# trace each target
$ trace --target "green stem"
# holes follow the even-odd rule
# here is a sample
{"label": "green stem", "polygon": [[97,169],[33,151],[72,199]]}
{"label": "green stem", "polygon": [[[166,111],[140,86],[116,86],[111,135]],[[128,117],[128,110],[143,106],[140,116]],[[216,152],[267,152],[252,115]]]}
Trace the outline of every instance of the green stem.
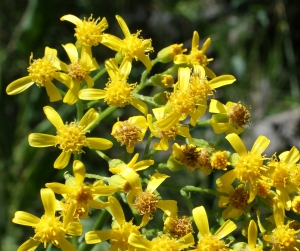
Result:
{"label": "green stem", "polygon": [[[103,228],[104,226],[108,219],[109,219],[110,215],[108,211],[104,209],[101,213],[96,222],[92,230],[104,229]],[[78,251],[87,251],[91,250],[94,246],[95,245],[89,245],[85,243],[87,242],[83,242],[79,247]]]}
{"label": "green stem", "polygon": [[145,102],[146,103],[155,107],[159,107],[162,105],[160,105],[155,102],[153,97],[150,97],[139,94],[138,93],[134,93],[134,96],[138,99]]}
{"label": "green stem", "polygon": [[153,137],[151,136],[149,136],[147,140],[147,141],[143,157],[142,159],[147,159],[148,157],[148,155],[150,147],[151,142]]}
{"label": "green stem", "polygon": [[210,125],[210,120],[205,120],[207,121],[198,121],[196,124],[196,126],[203,126]]}
{"label": "green stem", "polygon": [[109,157],[102,152],[98,150],[96,150],[96,153],[102,158],[108,162],[111,160]]}
{"label": "green stem", "polygon": [[174,73],[176,73],[178,71],[179,65],[174,64],[173,67],[172,67],[165,71],[166,72],[161,73],[161,75],[168,75]]}
{"label": "green stem", "polygon": [[101,100],[94,100],[92,101],[91,101],[84,105],[83,108],[86,109],[90,108],[94,105],[100,103]]}
{"label": "green stem", "polygon": [[93,125],[93,127],[92,125],[89,129],[90,131],[94,128],[99,125],[99,124],[103,119],[109,115],[119,107],[116,106],[110,106],[108,107],[104,110],[102,112],[98,112],[100,113],[98,118]]}
{"label": "green stem", "polygon": [[83,108],[82,101],[79,99],[78,99],[76,104],[77,110],[77,121],[79,122],[83,116]]}
{"label": "green stem", "polygon": [[46,250],[44,251],[50,251],[52,248],[52,243],[50,243],[49,245],[48,243]]}
{"label": "green stem", "polygon": [[93,78],[93,80],[94,82],[104,74],[107,70],[105,67],[104,69],[103,69],[96,74]]}
{"label": "green stem", "polygon": [[108,177],[104,177],[99,175],[86,173],[85,176],[87,178],[101,180],[106,181],[110,179]]}
{"label": "green stem", "polygon": [[206,193],[214,195],[218,197],[223,196],[228,196],[227,194],[219,192],[215,190],[211,189],[207,189],[198,187],[190,186],[185,186],[185,187],[180,190],[182,190],[186,192],[197,192]]}
{"label": "green stem", "polygon": [[[138,86],[142,86],[146,84],[146,81],[147,75],[150,73],[146,70],[142,73],[141,78],[140,85]],[[140,88],[139,90],[141,90]]]}

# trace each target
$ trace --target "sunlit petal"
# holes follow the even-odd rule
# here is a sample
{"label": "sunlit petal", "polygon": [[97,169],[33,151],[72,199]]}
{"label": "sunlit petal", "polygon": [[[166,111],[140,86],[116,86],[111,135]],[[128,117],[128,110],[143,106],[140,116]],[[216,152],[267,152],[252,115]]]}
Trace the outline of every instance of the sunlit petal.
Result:
{"label": "sunlit petal", "polygon": [[85,236],[85,240],[87,244],[94,244],[111,239],[113,233],[112,230],[100,230],[96,231],[91,231],[86,233]]}
{"label": "sunlit petal", "polygon": [[113,144],[112,142],[106,139],[102,138],[87,138],[87,139],[89,143],[89,147],[96,150],[106,150],[111,148]]}
{"label": "sunlit petal", "polygon": [[71,63],[75,63],[78,62],[78,52],[74,44],[70,43],[69,43],[65,45],[62,45],[65,50],[66,51],[71,62]]}
{"label": "sunlit petal", "polygon": [[177,201],[175,200],[159,200],[157,204],[157,207],[161,209],[169,216],[172,214],[176,214],[178,212]]}
{"label": "sunlit petal", "polygon": [[142,235],[138,235],[134,233],[131,233],[128,239],[128,243],[133,246],[137,248],[143,248],[141,249],[151,250],[153,245],[152,242],[144,238]]}
{"label": "sunlit petal", "polygon": [[42,242],[38,241],[35,240],[31,238],[25,242],[19,247],[17,251],[34,251],[38,246],[38,245]]}
{"label": "sunlit petal", "polygon": [[66,15],[65,15],[59,19],[62,21],[68,21],[76,25],[76,26],[82,23],[82,20],[81,20],[77,17],[73,15],[70,14]]}
{"label": "sunlit petal", "polygon": [[118,15],[116,15],[116,18],[125,36],[126,37],[131,35],[127,25],[123,19]]}
{"label": "sunlit petal", "polygon": [[80,161],[79,160],[75,160],[73,163],[73,172],[76,180],[76,184],[79,185],[83,183],[85,177],[86,171],[84,164]]}
{"label": "sunlit petal", "polygon": [[65,185],[65,184],[54,182],[50,183],[46,183],[45,185],[46,187],[51,189],[54,193],[59,194],[65,194],[69,193],[73,191],[73,188],[70,186]]}
{"label": "sunlit petal", "polygon": [[110,208],[114,217],[120,225],[124,224],[126,221],[124,213],[122,208],[118,200],[114,197],[110,196],[108,199],[108,200],[110,204]]}
{"label": "sunlit petal", "polygon": [[245,156],[247,155],[247,151],[245,146],[244,144],[238,135],[234,134],[230,134],[225,137],[229,142],[236,152],[241,156]]}
{"label": "sunlit petal", "polygon": [[64,238],[60,238],[57,240],[59,244],[59,246],[63,251],[75,251],[77,250],[69,241]]}
{"label": "sunlit petal", "polygon": [[250,249],[254,249],[256,246],[257,237],[258,231],[257,226],[254,220],[251,220],[248,228],[248,242]]}
{"label": "sunlit petal", "polygon": [[18,224],[28,226],[36,226],[40,221],[41,220],[37,217],[29,213],[21,211],[17,211],[16,213],[15,211],[14,219],[13,217],[12,222]]}
{"label": "sunlit petal", "polygon": [[68,165],[71,155],[71,153],[69,152],[62,152],[56,160],[54,164],[54,168],[58,169],[62,169],[66,167]]}
{"label": "sunlit petal", "polygon": [[98,209],[102,209],[109,206],[109,203],[107,202],[101,202],[94,200],[89,200],[88,203],[88,205],[92,207],[93,208]]}
{"label": "sunlit petal", "polygon": [[196,225],[200,233],[203,237],[211,234],[209,228],[208,220],[206,212],[203,206],[199,206],[201,207],[197,207],[192,210],[193,217]]}
{"label": "sunlit petal", "polygon": [[33,82],[30,76],[26,76],[16,80],[9,84],[6,89],[6,93],[9,95],[13,95],[18,94],[24,91],[32,85],[35,83]]}
{"label": "sunlit petal", "polygon": [[231,84],[236,81],[235,77],[231,75],[223,75],[216,77],[209,81],[209,84],[211,88],[215,89],[222,86],[226,85]]}
{"label": "sunlit petal", "polygon": [[43,109],[44,112],[49,121],[57,128],[58,128],[64,125],[63,121],[58,113],[53,108],[49,106],[45,106]]}
{"label": "sunlit petal", "polygon": [[79,222],[70,222],[67,226],[67,234],[73,235],[76,236],[80,236],[82,233],[82,224]]}
{"label": "sunlit petal", "polygon": [[79,98],[83,100],[91,100],[104,99],[106,96],[107,92],[104,90],[91,88],[87,88],[79,91]]}
{"label": "sunlit petal", "polygon": [[146,116],[148,112],[148,108],[147,104],[140,100],[135,98],[132,98],[131,105],[132,103],[132,107],[133,106],[141,112]]}
{"label": "sunlit petal", "polygon": [[62,97],[60,93],[55,86],[52,81],[48,81],[44,83],[44,85],[46,89],[46,91],[50,99],[50,102],[54,102],[62,99]]}
{"label": "sunlit petal", "polygon": [[261,155],[263,153],[270,143],[270,141],[267,137],[263,136],[260,135],[256,140],[251,150],[251,152],[256,154]]}
{"label": "sunlit petal", "polygon": [[52,215],[54,215],[56,210],[56,201],[54,193],[51,189],[47,188],[42,188],[40,192],[41,193],[41,197],[45,212],[45,214]]}
{"label": "sunlit petal", "polygon": [[57,137],[52,135],[37,133],[31,133],[28,137],[28,141],[30,146],[37,147],[47,147],[56,145],[57,139]]}
{"label": "sunlit petal", "polygon": [[237,227],[235,223],[230,220],[228,220],[216,231],[217,232],[213,235],[218,236],[219,239],[221,239],[229,234],[234,231]]}
{"label": "sunlit petal", "polygon": [[198,48],[199,44],[199,39],[200,41],[199,35],[197,31],[195,31],[193,32],[192,45],[192,49],[197,48]]}
{"label": "sunlit petal", "polygon": [[156,173],[152,175],[149,181],[147,186],[147,190],[149,193],[153,193],[157,188],[165,179],[169,177],[168,175],[157,173]]}

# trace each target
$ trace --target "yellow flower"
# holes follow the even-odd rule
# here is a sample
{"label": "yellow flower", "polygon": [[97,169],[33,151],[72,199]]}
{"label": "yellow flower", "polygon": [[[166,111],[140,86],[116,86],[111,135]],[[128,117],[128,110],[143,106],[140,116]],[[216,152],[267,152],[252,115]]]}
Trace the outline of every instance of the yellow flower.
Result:
{"label": "yellow flower", "polygon": [[228,220],[212,235],[209,228],[209,224],[206,212],[203,206],[199,206],[201,207],[194,208],[192,212],[193,214],[194,220],[199,231],[198,238],[198,244],[196,248],[191,250],[200,251],[208,251],[206,250],[215,251],[222,251],[231,250],[225,242],[221,239],[229,234],[236,229],[237,226],[230,220]]}
{"label": "yellow flower", "polygon": [[91,108],[87,112],[78,123],[72,122],[69,124],[64,124],[60,116],[52,107],[47,106],[43,109],[49,121],[56,127],[57,132],[56,136],[52,135],[37,133],[33,133],[29,135],[28,140],[30,145],[34,147],[42,147],[57,146],[63,151],[56,160],[54,164],[54,168],[62,169],[68,165],[72,153],[75,154],[79,154],[83,152],[82,147],[87,147],[98,150],[104,150],[108,149],[112,147],[112,142],[108,140],[101,138],[89,138],[85,136],[91,126],[95,123],[98,118],[99,114],[95,109]]}
{"label": "yellow flower", "polygon": [[144,238],[143,236],[132,233],[129,237],[129,242],[135,249],[133,250],[140,251],[164,251],[168,250],[175,251],[179,251],[185,249],[194,244],[194,239],[192,234],[190,233],[177,240],[177,239],[170,238],[166,236],[160,236],[153,239],[151,241]]}
{"label": "yellow flower", "polygon": [[25,242],[19,247],[18,251],[33,251],[37,248],[40,243],[44,244],[45,249],[49,242],[65,251],[76,251],[76,248],[65,238],[69,238],[73,235],[76,236],[80,236],[82,233],[82,225],[78,222],[73,222],[73,214],[75,210],[76,206],[74,205],[70,206],[66,214],[63,219],[63,222],[59,221],[61,217],[56,217],[55,215],[57,208],[57,202],[54,194],[52,190],[47,188],[45,189],[41,189],[41,197],[45,212],[43,216],[39,218],[29,213],[21,211],[16,212],[12,221],[17,224],[33,227],[35,232],[34,236]]}
{"label": "yellow flower", "polygon": [[163,63],[167,63],[173,60],[175,60],[174,59],[176,55],[180,55],[184,52],[188,50],[182,48],[183,44],[173,44],[163,49],[158,52],[157,57],[158,61]]}
{"label": "yellow flower", "polygon": [[299,150],[295,147],[291,147],[293,148],[289,151],[284,152],[279,155],[279,160],[274,156],[268,164],[269,167],[275,167],[275,168],[270,177],[272,184],[276,189],[276,193],[278,194],[278,197],[285,206],[286,210],[290,210],[291,206],[291,202],[290,193],[298,191],[297,185],[293,183],[292,179],[291,172],[295,167],[297,161],[299,160],[300,156]]}
{"label": "yellow flower", "polygon": [[245,190],[244,184],[240,184],[235,190],[231,185],[219,187],[217,190],[223,194],[227,194],[229,196],[220,196],[219,200],[218,205],[221,208],[226,207],[226,208],[222,213],[222,218],[224,219],[233,218],[237,218],[246,212],[246,209],[248,205],[249,193],[246,189]]}
{"label": "yellow flower", "polygon": [[192,41],[192,46],[191,51],[189,55],[180,54],[180,55],[175,56],[174,61],[175,64],[187,64],[193,66],[193,67],[198,66],[204,67],[205,71],[205,75],[212,79],[216,77],[216,76],[212,70],[205,66],[214,59],[210,58],[209,60],[205,54],[210,45],[211,41],[209,37],[203,45],[201,49],[198,49],[199,45],[199,39],[200,41],[199,35],[197,31],[194,31]]}
{"label": "yellow flower", "polygon": [[132,221],[126,222],[125,216],[122,208],[120,204],[116,198],[110,196],[108,199],[110,206],[111,211],[114,218],[114,222],[112,224],[112,229],[108,230],[102,230],[90,231],[85,234],[85,240],[87,244],[94,244],[108,240],[110,240],[111,246],[109,250],[134,250],[128,240],[130,233],[134,233],[140,236],[139,227],[132,224]]}
{"label": "yellow flower", "polygon": [[112,133],[111,133],[117,140],[117,141],[121,143],[121,145],[126,145],[126,149],[128,153],[133,153],[135,144],[143,139],[147,130],[148,126],[146,118],[143,116],[133,116],[128,119],[129,120],[123,121],[119,121],[114,124],[112,129]]}
{"label": "yellow flower", "polygon": [[210,105],[209,112],[217,114],[212,115],[210,122],[215,133],[220,134],[224,132],[227,134],[234,133],[239,134],[244,131],[244,126],[250,125],[250,114],[247,108],[240,103],[227,102],[225,106],[220,102],[212,98]]}
{"label": "yellow flower", "polygon": [[115,59],[110,59],[105,61],[105,66],[110,77],[110,81],[106,85],[105,90],[90,88],[84,89],[79,92],[79,98],[85,100],[92,100],[103,99],[110,106],[114,106],[123,107],[130,104],[140,111],[145,115],[147,114],[148,108],[146,104],[140,100],[133,97],[133,95],[136,84],[128,84],[127,79],[130,73],[131,69],[131,64],[124,59],[119,69],[117,63]]}
{"label": "yellow flower", "polygon": [[269,167],[264,166],[263,162],[266,158],[260,154],[269,146],[270,140],[264,136],[259,136],[255,142],[250,152],[247,152],[246,148],[244,144],[238,135],[233,133],[226,136],[226,138],[235,150],[239,156],[239,158],[236,164],[234,169],[229,171],[217,180],[218,187],[228,187],[236,178],[240,181],[244,183],[249,185],[249,198],[248,203],[253,201],[258,191],[258,184],[260,180],[266,180],[269,176]]}
{"label": "yellow flower", "polygon": [[258,246],[257,243],[257,235],[258,233],[257,226],[254,220],[251,220],[248,229],[248,237],[247,235],[248,240],[248,244],[246,250],[251,251],[263,251],[262,246]]}
{"label": "yellow flower", "polygon": [[206,112],[207,104],[207,99],[209,95],[213,95],[214,89],[219,87],[233,83],[236,79],[231,75],[223,75],[215,78],[209,81],[206,79],[204,71],[201,66],[196,68],[191,75],[190,68],[184,68],[180,67],[178,71],[178,83],[174,85],[173,93],[169,93],[167,96],[168,98],[168,102],[166,105],[166,110],[167,116],[163,119],[157,122],[157,126],[164,130],[168,130],[177,123],[181,120],[185,120],[187,116],[190,116],[190,124],[195,126],[198,119]]}
{"label": "yellow flower", "polygon": [[73,163],[73,172],[75,177],[76,178],[72,177],[67,180],[66,185],[64,184],[53,182],[55,183],[46,183],[46,187],[50,188],[53,192],[58,194],[62,194],[65,200],[63,207],[63,214],[66,213],[71,204],[76,204],[76,209],[74,215],[73,215],[75,220],[78,220],[82,218],[88,218],[89,206],[97,209],[101,209],[108,206],[110,204],[106,202],[100,202],[95,199],[101,196],[107,196],[112,194],[118,190],[116,187],[107,186],[100,180],[92,185],[88,185],[84,183],[86,171],[85,167],[81,161],[75,160]]}
{"label": "yellow flower", "polygon": [[35,83],[39,87],[45,87],[51,102],[54,102],[62,99],[62,96],[53,83],[52,80],[55,79],[70,87],[71,79],[67,74],[59,72],[61,69],[61,63],[57,56],[57,50],[46,47],[44,57],[33,61],[33,55],[30,56],[30,65],[27,69],[29,73],[29,75],[16,80],[7,86],[6,91],[8,95],[13,95],[18,94],[24,91]]}
{"label": "yellow flower", "polygon": [[156,108],[152,110],[154,114],[156,121],[152,123],[152,115],[150,114],[147,115],[147,118],[150,130],[152,135],[156,137],[161,139],[159,143],[154,143],[153,148],[153,149],[158,150],[168,150],[169,146],[169,140],[174,140],[176,137],[176,135],[180,135],[186,138],[192,143],[193,139],[190,134],[188,125],[183,125],[179,123],[175,124],[174,126],[167,130],[161,130],[156,124],[156,122],[162,120],[165,116],[165,107],[160,107],[162,108]]}
{"label": "yellow flower", "polygon": [[163,231],[164,233],[172,238],[178,239],[183,237],[188,234],[194,232],[193,229],[191,220],[186,216],[178,217],[177,213],[173,214],[170,214],[164,221],[164,226]]}
{"label": "yellow flower", "polygon": [[80,58],[77,50],[74,44],[68,43],[70,44],[63,45],[63,47],[67,53],[72,64],[67,65],[64,63],[61,64],[62,70],[68,73],[72,80],[70,87],[63,100],[63,102],[67,103],[71,105],[75,103],[78,99],[78,95],[82,81],[86,82],[89,88],[93,87],[94,83],[93,79],[89,76],[90,72],[99,68],[99,67],[96,61],[92,56],[91,49],[90,47],[82,47],[80,54]]}
{"label": "yellow flower", "polygon": [[68,21],[76,25],[75,32],[75,36],[77,39],[82,45],[87,47],[96,46],[102,41],[103,33],[104,30],[108,28],[108,24],[106,18],[102,18],[102,19],[99,23],[100,17],[96,19],[96,20],[92,18],[92,14],[86,21],[86,19],[82,20],[75,16],[70,14],[68,14],[60,18],[61,21]]}
{"label": "yellow flower", "polygon": [[153,48],[151,43],[151,39],[145,39],[139,38],[141,31],[137,31],[137,34],[131,34],[126,23],[120,16],[116,15],[116,18],[122,30],[125,37],[123,40],[115,36],[107,34],[103,35],[102,44],[108,47],[113,50],[118,52],[125,57],[125,60],[131,63],[133,58],[136,60],[140,60],[145,66],[150,73],[152,66],[149,56],[145,53],[153,51]]}

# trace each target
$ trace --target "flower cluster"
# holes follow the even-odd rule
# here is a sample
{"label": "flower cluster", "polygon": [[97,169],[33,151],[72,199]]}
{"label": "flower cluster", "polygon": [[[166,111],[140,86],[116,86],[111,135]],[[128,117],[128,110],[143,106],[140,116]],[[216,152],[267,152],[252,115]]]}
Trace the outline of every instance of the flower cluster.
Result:
{"label": "flower cluster", "polygon": [[[208,66],[213,59],[206,56],[211,42],[209,37],[200,48],[200,39],[197,31],[193,32],[191,49],[183,48],[183,44],[173,44],[161,49],[154,58],[151,40],[142,38],[140,30],[132,34],[121,16],[115,16],[124,35],[123,39],[108,33],[108,21],[104,18],[94,19],[92,15],[84,20],[70,14],[60,18],[75,25],[75,42],[62,45],[71,62],[65,63],[58,58],[57,50],[46,46],[43,58],[34,59],[30,54],[28,76],[15,80],[7,86],[6,91],[9,95],[19,94],[35,84],[45,88],[51,102],[63,101],[68,108],[76,104],[77,116],[72,122],[66,122],[56,110],[49,105],[43,108],[46,117],[56,129],[56,134],[31,133],[28,137],[29,146],[40,148],[54,146],[61,151],[53,165],[57,169],[73,167],[73,175],[65,173],[65,184],[54,182],[48,183],[40,191],[45,213],[39,218],[27,212],[17,211],[12,221],[17,224],[31,226],[34,230],[33,236],[19,247],[18,251],[34,251],[41,242],[46,249],[48,243],[65,251],[75,250],[84,251],[87,244],[95,244],[108,241],[110,246],[108,250],[167,251],[194,250],[198,251],[253,250],[300,250],[300,223],[292,217],[300,212],[300,151],[295,147],[278,155],[266,156],[264,152],[270,143],[269,139],[261,134],[255,141],[249,152],[239,136],[251,123],[250,110],[239,101],[223,104],[217,100],[216,89],[232,84],[236,81],[235,77],[228,74],[217,76]],[[168,181],[175,172],[181,172],[185,168],[192,172],[200,172],[205,176],[218,177],[215,188],[194,187],[184,178],[185,185],[171,185]],[[111,139],[87,136],[92,130],[115,109],[127,111],[129,104],[135,108],[136,115],[111,123]],[[88,173],[81,157],[89,149],[108,162],[106,168],[112,175],[106,176]],[[232,149],[225,149],[202,138],[193,137],[192,129],[209,124],[215,134],[224,134]],[[197,193],[207,193],[217,200],[218,208],[213,220],[209,218],[213,214],[198,201],[196,206],[191,198]],[[177,198],[167,198],[165,189],[175,189],[186,201],[191,210],[184,215],[179,215],[182,211]],[[92,213],[91,208],[103,210],[93,229],[83,232],[82,224]],[[116,51],[116,56],[98,63],[92,52],[98,48]],[[140,61],[145,69],[139,82],[132,81],[130,76],[133,66],[133,60]],[[112,159],[101,151],[111,149],[114,145],[124,150],[117,159]],[[152,66],[159,63],[170,67],[163,73],[151,75]],[[140,91],[149,86],[154,86],[152,96],[146,96]],[[160,222],[155,229],[150,229],[151,222]],[[201,120],[206,112],[211,114],[207,121]],[[111,218],[111,227],[103,227]],[[132,160],[127,161],[128,155],[134,153]],[[100,77],[106,85],[98,84]],[[83,236],[74,241],[75,236]],[[109,74],[105,80],[104,72]],[[95,106],[103,108],[99,111]],[[104,68],[99,70],[102,63]]]}

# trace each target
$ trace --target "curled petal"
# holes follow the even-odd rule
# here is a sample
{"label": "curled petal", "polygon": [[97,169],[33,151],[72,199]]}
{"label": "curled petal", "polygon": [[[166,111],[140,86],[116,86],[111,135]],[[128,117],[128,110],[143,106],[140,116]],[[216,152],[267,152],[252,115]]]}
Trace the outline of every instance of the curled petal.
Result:
{"label": "curled petal", "polygon": [[30,76],[26,76],[26,77],[21,78],[14,81],[7,86],[6,91],[8,95],[13,95],[18,94],[24,91],[32,85],[35,83],[33,82]]}
{"label": "curled petal", "polygon": [[83,126],[83,130],[87,131],[91,126],[95,123],[99,116],[99,113],[93,108],[92,108],[87,111],[78,124],[78,126]]}
{"label": "curled petal", "polygon": [[149,193],[153,193],[157,188],[165,179],[169,177],[168,175],[157,173],[156,173],[152,175],[149,181],[147,186],[147,190]]}
{"label": "curled petal", "polygon": [[82,23],[82,20],[81,20],[77,17],[73,15],[70,14],[66,15],[65,15],[59,19],[62,21],[68,21],[76,25],[76,26]]}

